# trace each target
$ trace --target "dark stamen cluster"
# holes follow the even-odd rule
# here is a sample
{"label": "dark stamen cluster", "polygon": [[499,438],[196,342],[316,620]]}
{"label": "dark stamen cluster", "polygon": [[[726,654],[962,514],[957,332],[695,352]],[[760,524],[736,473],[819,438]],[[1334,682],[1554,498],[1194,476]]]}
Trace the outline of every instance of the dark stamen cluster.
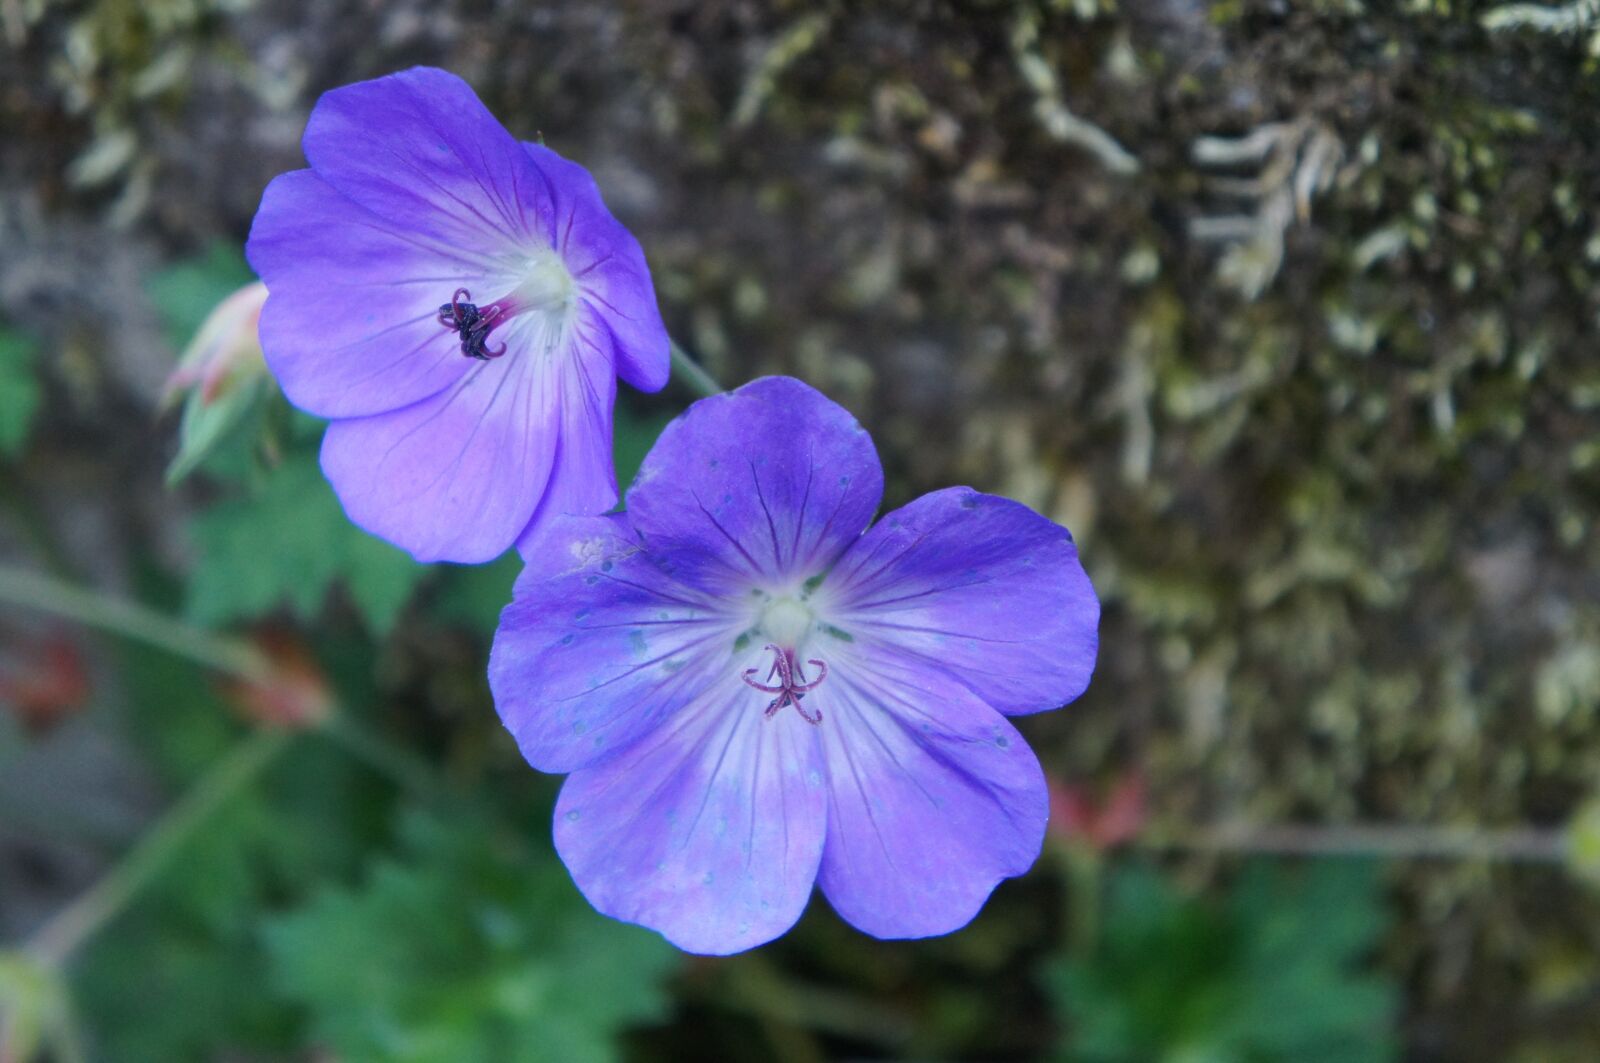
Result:
{"label": "dark stamen cluster", "polygon": [[[793,705],[801,718],[814,725],[820,724],[822,717],[821,710],[816,710],[814,715],[801,705],[802,696],[818,687],[828,675],[828,668],[824,661],[809,658],[806,663],[816,666],[820,672],[815,680],[806,682],[802,669],[792,650],[783,650],[771,643],[764,647],[775,654],[775,660],[766,678],[768,683],[757,683],[752,677],[758,672],[758,668],[747,669],[741,677],[746,684],[762,692],[778,695],[767,706],[764,716],[770,718],[787,705]],[[779,681],[779,685],[768,685],[775,676]]]}
{"label": "dark stamen cluster", "polygon": [[437,317],[440,323],[460,335],[460,345],[462,355],[480,360],[496,359],[505,353],[506,346],[503,342],[498,349],[488,349],[487,342],[489,333],[501,316],[502,307],[493,304],[483,311],[470,301],[471,293],[462,287],[455,291],[450,302],[440,306]]}

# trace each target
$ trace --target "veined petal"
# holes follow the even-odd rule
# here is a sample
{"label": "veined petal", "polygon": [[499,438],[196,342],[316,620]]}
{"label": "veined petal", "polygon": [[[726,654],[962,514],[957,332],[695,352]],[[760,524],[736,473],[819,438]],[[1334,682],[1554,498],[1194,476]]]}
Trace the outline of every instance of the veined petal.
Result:
{"label": "veined petal", "polygon": [[827,813],[817,730],[791,714],[766,720],[749,689],[730,676],[661,727],[612,758],[570,775],[555,808],[555,847],[582,892],[604,914],[655,929],[685,951],[723,955],[741,951],[773,939],[794,925],[809,898],[823,845]]}
{"label": "veined petal", "polygon": [[835,656],[826,681],[807,697],[807,705],[824,717],[818,726],[827,764],[829,800],[828,830],[818,883],[837,912],[856,927],[879,938],[916,938],[952,932],[972,920],[999,880],[1027,872],[1041,851],[1049,801],[1042,769],[1023,739],[1006,719],[942,673],[902,662],[868,657],[858,646],[852,654]]}
{"label": "veined petal", "polygon": [[863,642],[863,652],[899,652],[948,671],[991,706],[1010,715],[1056,708],[1080,696],[1089,682],[1097,653],[1099,605],[1069,532],[1021,504],[961,487],[931,493],[884,517],[854,545],[825,580],[830,619]]}
{"label": "veined petal", "polygon": [[512,604],[503,612],[490,660],[489,679],[498,711],[530,764],[542,771],[569,772],[609,756],[684,708],[732,672],[738,623],[716,602],[673,581],[642,550],[622,516],[551,519],[528,545],[530,561],[516,587]]}
{"label": "veined petal", "polygon": [[636,238],[610,214],[589,171],[540,144],[524,145],[544,174],[554,197],[550,238],[580,289],[580,327],[611,351],[617,373],[629,384],[643,391],[658,391],[666,384],[670,371],[670,347],[644,254]]}
{"label": "veined petal", "polygon": [[535,511],[549,477],[557,439],[556,383],[547,358],[507,357],[495,362],[477,362],[454,386],[428,399],[389,413],[332,422],[323,438],[322,467],[353,523],[411,552],[420,561],[481,562],[491,560],[513,545]]}
{"label": "veined petal", "polygon": [[527,558],[544,524],[557,517],[601,514],[617,506],[618,495],[612,449],[616,377],[608,361],[579,345],[559,354],[554,373],[559,406],[559,436],[544,496],[517,545]]}
{"label": "veined petal", "polygon": [[482,277],[468,260],[392,224],[345,198],[309,169],[283,174],[269,184],[254,222],[247,247],[249,260],[271,293],[258,326],[266,360],[291,403],[323,417],[364,416],[400,408],[443,391],[467,373],[471,362],[461,357],[457,338],[435,319],[439,304],[456,286],[475,287]]}
{"label": "veined petal", "polygon": [[641,550],[641,544],[622,512],[592,516],[555,516],[529,540],[530,549],[524,559],[525,563],[513,590],[513,601],[534,590],[541,583],[574,574],[595,574],[603,562],[627,558]]}
{"label": "veined petal", "polygon": [[442,246],[469,249],[475,258],[497,252],[514,258],[520,248],[546,246],[553,199],[541,172],[521,146],[488,111],[465,81],[441,69],[421,67],[332,90],[320,97],[303,136],[303,148],[313,170],[337,190],[391,223],[401,224]]}
{"label": "veined petal", "polygon": [[757,380],[732,392],[698,401],[667,427],[646,459],[626,499],[633,524],[653,549],[670,554],[681,578],[709,587],[736,588],[756,581],[769,585],[802,581],[823,572],[863,530],[881,500],[883,473],[870,437],[847,411],[804,383],[784,376]]}

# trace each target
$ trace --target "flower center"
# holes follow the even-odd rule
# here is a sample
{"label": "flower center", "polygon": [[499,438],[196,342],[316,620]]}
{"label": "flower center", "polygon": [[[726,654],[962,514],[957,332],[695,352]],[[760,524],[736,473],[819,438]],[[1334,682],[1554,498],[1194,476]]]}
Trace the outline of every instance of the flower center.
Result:
{"label": "flower center", "polygon": [[[754,689],[777,696],[770,701],[764,712],[765,717],[770,718],[785,706],[792,705],[804,720],[813,725],[821,724],[821,711],[809,712],[801,703],[801,698],[822,684],[828,673],[827,665],[819,659],[810,659],[805,662],[820,669],[816,679],[807,682],[799,661],[795,657],[794,652],[770,643],[764,648],[774,653],[774,661],[764,683],[751,678],[759,672],[759,668],[748,669],[741,674],[742,680]],[[771,684],[776,677],[778,684]]]}
{"label": "flower center", "polygon": [[792,652],[799,650],[814,624],[814,615],[808,607],[791,597],[785,596],[773,600],[763,609],[760,620],[760,628],[774,643],[787,648]]}
{"label": "flower center", "polygon": [[559,342],[565,330],[574,301],[575,283],[561,258],[553,251],[546,251],[530,259],[518,284],[503,298],[482,306],[473,303],[470,291],[464,288],[456,288],[449,302],[438,307],[437,318],[441,324],[459,336],[463,356],[481,360],[497,358],[507,352],[504,342],[494,349],[487,345],[492,331],[518,315],[538,314],[537,339],[534,346],[549,350]]}
{"label": "flower center", "polygon": [[814,680],[808,681],[804,668],[797,654],[815,625],[815,618],[810,608],[789,595],[770,600],[761,611],[758,627],[771,641],[764,647],[775,655],[764,682],[755,681],[760,668],[747,669],[740,678],[752,688],[775,696],[766,707],[765,716],[769,718],[786,706],[792,705],[803,719],[814,725],[821,722],[821,711],[811,712],[801,704],[801,699],[821,684],[828,674],[828,667],[823,661],[812,658],[804,662],[820,670]]}

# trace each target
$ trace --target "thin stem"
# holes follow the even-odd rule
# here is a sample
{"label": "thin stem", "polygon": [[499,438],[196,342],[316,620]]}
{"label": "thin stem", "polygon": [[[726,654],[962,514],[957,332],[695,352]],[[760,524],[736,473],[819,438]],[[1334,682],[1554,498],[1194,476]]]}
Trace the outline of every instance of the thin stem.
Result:
{"label": "thin stem", "polygon": [[680,346],[674,340],[671,344],[671,359],[672,375],[680,380],[688,390],[701,397],[708,397],[723,393],[725,389],[697,362]]}
{"label": "thin stem", "polygon": [[269,669],[258,653],[242,643],[195,629],[142,605],[78,587],[38,573],[0,565],[0,601],[37,609],[171,652],[208,667],[249,679],[260,679]]}
{"label": "thin stem", "polygon": [[58,967],[64,964],[79,946],[123,909],[135,895],[159,873],[213,813],[275,763],[294,738],[294,731],[262,730],[251,735],[210,768],[112,870],[52,918],[35,935],[27,948],[43,965]]}
{"label": "thin stem", "polygon": [[1145,847],[1165,850],[1209,852],[1226,851],[1285,855],[1460,859],[1526,863],[1565,863],[1568,855],[1566,838],[1561,831],[1524,828],[1499,830],[1411,825],[1324,825],[1228,826],[1200,829],[1178,837],[1140,840]]}

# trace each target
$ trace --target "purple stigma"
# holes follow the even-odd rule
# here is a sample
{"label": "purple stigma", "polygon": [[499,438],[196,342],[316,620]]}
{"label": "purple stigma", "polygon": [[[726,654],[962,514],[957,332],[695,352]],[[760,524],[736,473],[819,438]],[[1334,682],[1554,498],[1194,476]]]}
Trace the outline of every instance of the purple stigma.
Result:
{"label": "purple stigma", "polygon": [[487,348],[487,338],[494,327],[505,319],[505,306],[500,303],[489,304],[482,308],[471,302],[471,292],[464,288],[457,288],[449,302],[440,306],[437,313],[438,321],[447,328],[459,334],[462,355],[484,361],[499,357],[505,353],[507,346],[503,343],[496,349]]}
{"label": "purple stigma", "polygon": [[[764,716],[770,718],[785,706],[792,705],[803,720],[817,726],[822,720],[821,710],[817,710],[814,715],[801,705],[801,700],[805,694],[814,690],[827,678],[828,668],[824,661],[809,658],[806,662],[820,669],[817,679],[807,682],[800,664],[795,658],[793,650],[781,649],[776,644],[766,644],[765,649],[773,651],[775,658],[766,683],[759,683],[752,678],[760,669],[752,668],[744,671],[741,678],[747,685],[762,692],[776,695],[765,709]],[[768,685],[775,676],[779,681],[779,685]]]}

